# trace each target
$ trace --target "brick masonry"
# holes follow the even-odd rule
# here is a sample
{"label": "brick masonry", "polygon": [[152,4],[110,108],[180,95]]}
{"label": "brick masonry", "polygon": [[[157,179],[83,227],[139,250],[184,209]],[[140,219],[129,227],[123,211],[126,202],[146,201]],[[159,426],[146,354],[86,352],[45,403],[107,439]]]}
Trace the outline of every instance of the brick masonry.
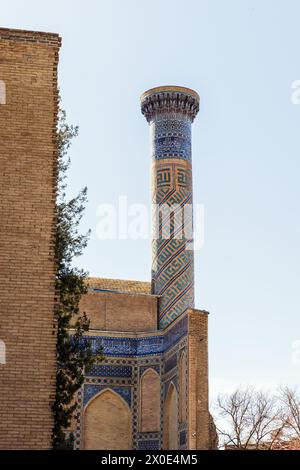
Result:
{"label": "brick masonry", "polygon": [[57,76],[58,53],[61,39],[55,34],[5,29],[0,29],[0,80],[5,83],[6,95],[5,104],[0,104],[0,218],[1,222],[0,233],[0,338],[6,345],[6,364],[0,364],[0,383],[1,389],[0,412],[0,449],[46,449],[51,447],[52,415],[51,410],[55,389],[55,352],[54,307],[55,298],[54,285],[55,266],[54,261],[55,200],[56,152]]}
{"label": "brick masonry", "polygon": [[[57,67],[60,38],[57,34],[0,29],[0,223],[0,384],[1,388],[0,415],[0,449],[50,449],[53,423],[51,408],[54,399],[56,366],[54,310],[55,306],[55,274],[54,251],[56,172]],[[89,280],[89,292],[83,297],[80,308],[91,318],[91,328],[88,334],[95,352],[102,345],[106,360],[88,372],[77,396],[78,411],[72,422],[76,449],[207,449],[211,447],[211,420],[208,410],[207,312],[193,310],[193,253],[184,254],[186,239],[178,243],[161,240],[154,247],[154,267],[152,283],[95,278]],[[184,205],[192,200],[190,127],[199,107],[199,97],[194,91],[178,87],[162,87],[143,96],[147,102],[142,111],[150,121],[155,104],[153,190],[159,204],[166,200]],[[164,106],[174,107],[171,114]]]}
{"label": "brick masonry", "polygon": [[[119,439],[119,430],[108,425],[106,437],[97,432],[98,438],[91,439],[92,429],[90,423],[104,421],[112,412],[112,420],[116,419],[110,405],[113,396],[104,392],[112,390],[122,425],[120,432],[120,446],[124,448],[124,423],[128,421],[128,412],[131,418],[128,433],[131,437],[130,448],[149,450],[161,449],[169,445],[179,449],[206,449],[211,447],[209,430],[210,418],[208,410],[208,387],[207,312],[191,309],[185,312],[166,328],[160,330],[155,323],[142,322],[147,316],[144,311],[134,307],[137,298],[147,299],[151,304],[156,297],[149,294],[132,294],[131,285],[123,281],[122,291],[111,292],[112,281],[89,279],[90,291],[81,302],[81,308],[91,319],[91,328],[88,335],[95,351],[102,345],[106,360],[99,365],[94,366],[86,376],[85,383],[78,395],[78,414],[73,426],[76,448],[84,449],[89,445],[96,449],[106,448],[107,443]],[[141,329],[133,327],[125,329],[126,323],[117,321],[107,329],[104,324],[99,328],[99,319],[105,317],[106,303],[102,300],[108,295],[112,317],[117,318],[118,314],[132,325],[141,325]],[[120,296],[124,308],[120,314]],[[135,293],[139,288],[137,280],[134,287]],[[156,310],[156,317],[158,320],[158,310],[155,302]],[[93,287],[97,284],[97,290]],[[88,444],[86,439],[88,433]]]}
{"label": "brick masonry", "polygon": [[189,418],[188,427],[188,437],[189,449],[206,449],[210,448],[210,431],[209,427],[210,421],[208,397],[208,317],[207,313],[196,310],[191,310],[189,314],[188,340],[188,414]]}
{"label": "brick masonry", "polygon": [[[148,450],[169,449],[211,449],[211,419],[208,408],[208,377],[207,312],[194,310],[194,255],[192,247],[192,209],[191,125],[199,109],[199,96],[192,90],[174,86],[155,88],[143,94],[141,100],[141,110],[150,125],[152,169],[152,200],[161,210],[166,209],[167,216],[154,217],[152,249],[153,253],[151,290],[149,284],[130,281],[89,279],[90,292],[81,300],[81,308],[91,319],[90,341],[95,352],[101,345],[105,356],[105,362],[87,373],[84,384],[78,395],[78,415],[73,427],[76,448],[108,449],[108,442],[118,443],[120,449],[128,448]],[[96,431],[99,423],[109,419],[121,425],[106,426],[105,435]],[[111,405],[112,400],[119,416],[115,415]],[[124,436],[131,436],[131,442],[124,440]],[[182,209],[189,210],[183,217]],[[169,213],[172,208],[173,222]]]}
{"label": "brick masonry", "polygon": [[111,292],[96,288],[90,291],[88,295],[83,298],[81,304],[81,308],[89,312],[89,317],[91,321],[91,329],[109,330],[116,331],[154,331],[157,327],[157,297],[147,294],[130,294],[122,292]]}

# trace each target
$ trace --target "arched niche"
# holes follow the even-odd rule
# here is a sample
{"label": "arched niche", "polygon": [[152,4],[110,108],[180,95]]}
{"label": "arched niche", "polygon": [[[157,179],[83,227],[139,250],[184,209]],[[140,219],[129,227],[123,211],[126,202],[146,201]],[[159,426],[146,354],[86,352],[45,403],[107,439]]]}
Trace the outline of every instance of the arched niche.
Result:
{"label": "arched niche", "polygon": [[175,386],[172,382],[169,386],[164,405],[164,410],[163,433],[163,450],[178,450],[178,394]]}
{"label": "arched niche", "polygon": [[132,418],[131,411],[127,403],[116,393],[110,389],[105,389],[91,399],[85,408],[84,412],[83,429],[83,448],[87,450],[132,450]]}
{"label": "arched niche", "polygon": [[145,371],[141,377],[140,382],[140,432],[159,432],[160,428],[160,393],[161,389],[160,376],[154,369],[150,368]]}

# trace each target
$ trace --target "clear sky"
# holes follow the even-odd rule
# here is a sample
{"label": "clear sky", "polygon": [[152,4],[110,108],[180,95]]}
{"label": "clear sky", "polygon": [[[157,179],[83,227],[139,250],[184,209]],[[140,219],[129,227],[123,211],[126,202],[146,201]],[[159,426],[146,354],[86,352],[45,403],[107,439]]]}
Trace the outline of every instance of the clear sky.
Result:
{"label": "clear sky", "polygon": [[85,184],[89,190],[89,202],[82,229],[90,227],[93,232],[88,248],[79,262],[92,276],[150,280],[150,241],[115,240],[102,242],[96,237],[97,207],[102,203],[117,203],[119,195],[127,195],[129,203],[150,203],[150,167],[148,126],[139,109],[139,96],[147,88],[168,84],[187,86],[197,90],[201,96],[201,110],[193,126],[194,199],[205,206],[205,244],[196,255],[196,306],[210,311],[210,379],[212,396],[246,383],[262,387],[299,383],[300,362],[293,349],[300,340],[300,222],[299,211],[300,189],[300,105],[291,104],[292,83],[300,78],[300,2],[296,0],[108,0],[52,0],[48,2],[35,0],[0,0],[0,26],[56,32],[63,36],[59,73],[60,88],[69,121],[80,126],[80,134],[72,148],[72,169],[69,176],[70,193],[74,193]]}

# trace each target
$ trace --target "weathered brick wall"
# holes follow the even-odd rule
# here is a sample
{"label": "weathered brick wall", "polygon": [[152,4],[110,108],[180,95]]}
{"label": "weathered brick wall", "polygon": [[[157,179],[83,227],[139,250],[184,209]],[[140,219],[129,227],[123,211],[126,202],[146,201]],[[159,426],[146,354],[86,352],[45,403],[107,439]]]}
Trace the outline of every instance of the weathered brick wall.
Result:
{"label": "weathered brick wall", "polygon": [[6,345],[6,364],[0,364],[0,383],[1,389],[0,412],[0,449],[45,449],[51,446],[52,417],[51,409],[55,388],[55,359],[54,304],[55,300],[54,283],[55,268],[54,262],[55,196],[56,154],[55,135],[57,108],[57,68],[60,39],[58,35],[4,29],[0,29],[0,79],[6,84],[6,104],[0,104],[0,301],[0,338]]}
{"label": "weathered brick wall", "polygon": [[80,305],[80,309],[85,312],[91,321],[90,328],[105,331],[123,331],[125,332],[152,331],[157,329],[157,297],[145,294],[134,294],[106,292],[95,292],[91,291],[82,298]]}
{"label": "weathered brick wall", "polygon": [[189,358],[188,363],[188,429],[188,446],[189,450],[200,449],[208,450],[211,446],[210,439],[210,420],[208,395],[208,313],[192,309],[188,313],[189,322],[188,331],[188,354]]}

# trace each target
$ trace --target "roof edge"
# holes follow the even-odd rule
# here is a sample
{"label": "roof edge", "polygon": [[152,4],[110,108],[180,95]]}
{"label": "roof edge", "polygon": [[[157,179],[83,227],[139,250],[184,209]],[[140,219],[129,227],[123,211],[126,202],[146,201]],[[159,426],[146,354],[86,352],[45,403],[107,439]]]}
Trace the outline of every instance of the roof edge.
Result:
{"label": "roof edge", "polygon": [[12,40],[17,41],[36,43],[46,44],[53,45],[61,45],[61,36],[57,33],[48,32],[25,30],[21,29],[5,28],[0,27],[0,39]]}

